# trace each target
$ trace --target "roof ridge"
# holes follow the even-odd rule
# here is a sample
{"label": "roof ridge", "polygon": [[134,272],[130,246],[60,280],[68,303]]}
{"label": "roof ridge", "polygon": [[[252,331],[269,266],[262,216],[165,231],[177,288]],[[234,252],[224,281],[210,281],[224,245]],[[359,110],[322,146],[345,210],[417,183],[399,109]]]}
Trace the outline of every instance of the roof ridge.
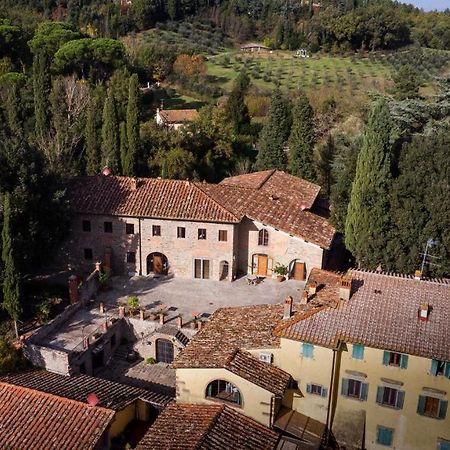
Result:
{"label": "roof ridge", "polygon": [[207,438],[210,432],[215,426],[218,420],[222,414],[225,408],[225,405],[220,405],[220,409],[217,411],[215,413],[207,428],[206,432],[201,436],[201,438],[195,448],[196,450],[200,450],[201,449],[204,442]]}
{"label": "roof ridge", "polygon": [[[396,278],[399,278],[407,280],[415,280],[414,275],[388,271],[379,271],[371,269],[361,268],[351,268],[347,271],[352,272],[366,273],[370,274],[379,275]],[[450,285],[450,278],[436,278],[426,277],[416,281],[432,283],[445,286]]]}
{"label": "roof ridge", "polygon": [[208,193],[201,189],[199,185],[201,183],[197,182],[192,182],[192,185],[196,187],[199,191],[214,203],[217,205],[232,216],[237,220],[240,220],[240,218],[236,216],[236,215],[223,205],[216,200]]}
{"label": "roof ridge", "polygon": [[257,187],[258,190],[272,177],[277,170],[275,169],[271,169],[264,179],[263,179]]}

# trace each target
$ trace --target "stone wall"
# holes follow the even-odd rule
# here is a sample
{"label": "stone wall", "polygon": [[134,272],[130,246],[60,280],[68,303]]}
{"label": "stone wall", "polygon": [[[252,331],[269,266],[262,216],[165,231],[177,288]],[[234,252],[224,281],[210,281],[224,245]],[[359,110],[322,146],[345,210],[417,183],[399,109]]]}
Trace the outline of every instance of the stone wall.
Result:
{"label": "stone wall", "polygon": [[22,348],[24,356],[35,366],[64,375],[70,375],[69,353],[63,351],[45,347],[25,341]]}

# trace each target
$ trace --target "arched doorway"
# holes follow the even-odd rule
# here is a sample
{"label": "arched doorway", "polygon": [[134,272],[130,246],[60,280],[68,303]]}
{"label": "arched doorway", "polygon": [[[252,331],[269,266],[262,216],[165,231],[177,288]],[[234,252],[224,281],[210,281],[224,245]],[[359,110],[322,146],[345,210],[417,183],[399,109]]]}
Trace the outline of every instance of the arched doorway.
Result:
{"label": "arched doorway", "polygon": [[147,274],[153,273],[156,274],[167,274],[168,268],[168,261],[167,257],[163,254],[158,252],[153,252],[147,256]]}
{"label": "arched doorway", "polygon": [[228,261],[221,261],[220,263],[219,270],[220,278],[218,279],[222,280],[220,281],[228,279],[229,273],[229,265]]}
{"label": "arched doorway", "polygon": [[173,362],[174,356],[174,347],[172,342],[166,339],[156,339],[156,358],[157,362],[161,362],[169,364]]}

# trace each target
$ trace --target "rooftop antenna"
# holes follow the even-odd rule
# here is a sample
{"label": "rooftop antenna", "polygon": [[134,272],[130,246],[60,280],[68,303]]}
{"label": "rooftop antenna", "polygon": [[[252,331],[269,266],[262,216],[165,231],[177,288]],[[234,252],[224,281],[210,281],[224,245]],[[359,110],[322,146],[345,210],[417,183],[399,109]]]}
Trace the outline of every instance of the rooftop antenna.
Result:
{"label": "rooftop antenna", "polygon": [[424,253],[419,254],[423,256],[422,260],[421,269],[421,273],[423,273],[426,262],[430,265],[437,265],[426,260],[429,258],[434,258],[439,259],[438,257],[432,256],[428,254],[429,250],[440,243],[439,242],[438,240],[434,240],[430,237],[427,241]]}

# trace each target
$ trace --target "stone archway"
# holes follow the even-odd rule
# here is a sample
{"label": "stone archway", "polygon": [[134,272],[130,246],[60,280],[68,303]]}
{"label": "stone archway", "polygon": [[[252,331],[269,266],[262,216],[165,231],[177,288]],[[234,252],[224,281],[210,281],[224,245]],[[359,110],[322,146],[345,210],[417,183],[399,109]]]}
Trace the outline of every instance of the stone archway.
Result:
{"label": "stone archway", "polygon": [[162,274],[166,275],[168,271],[168,261],[167,257],[163,254],[158,252],[152,252],[147,257],[147,274],[153,273],[156,274]]}

